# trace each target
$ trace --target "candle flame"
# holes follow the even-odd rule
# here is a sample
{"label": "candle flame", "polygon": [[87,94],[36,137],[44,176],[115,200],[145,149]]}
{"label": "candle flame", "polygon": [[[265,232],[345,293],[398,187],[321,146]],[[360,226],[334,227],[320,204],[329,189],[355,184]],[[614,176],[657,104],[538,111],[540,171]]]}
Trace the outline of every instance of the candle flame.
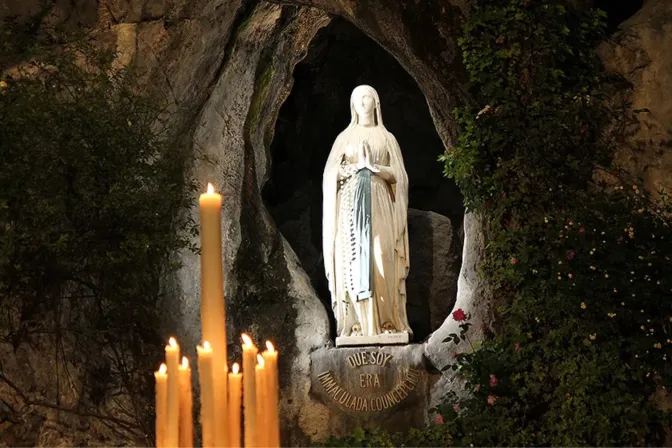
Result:
{"label": "candle flame", "polygon": [[211,348],[211,343],[210,345],[209,341],[204,341],[203,344],[203,348],[207,350],[210,350]]}
{"label": "candle flame", "polygon": [[187,357],[185,356],[182,357],[182,362],[181,364],[184,369],[185,367],[185,369],[189,367],[189,361]]}
{"label": "candle flame", "polygon": [[252,340],[247,334],[243,333],[241,335],[242,340],[243,338],[244,345],[248,346],[252,346],[253,344]]}
{"label": "candle flame", "polygon": [[167,365],[164,363],[163,362],[160,366],[159,371],[160,374],[166,374],[167,372]]}
{"label": "candle flame", "polygon": [[177,342],[175,338],[174,337],[170,337],[169,341],[169,345],[174,348],[177,348]]}
{"label": "candle flame", "polygon": [[259,364],[263,368],[265,363],[263,357],[261,355],[257,354],[258,365]]}
{"label": "candle flame", "polygon": [[273,353],[275,350],[273,344],[272,345],[271,341],[266,341],[266,346],[269,353]]}
{"label": "candle flame", "polygon": [[232,369],[234,375],[238,374],[240,369],[239,365],[238,363],[234,363]]}
{"label": "candle flame", "polygon": [[209,194],[213,194],[214,192],[214,186],[209,182],[208,181],[207,189],[207,193]]}

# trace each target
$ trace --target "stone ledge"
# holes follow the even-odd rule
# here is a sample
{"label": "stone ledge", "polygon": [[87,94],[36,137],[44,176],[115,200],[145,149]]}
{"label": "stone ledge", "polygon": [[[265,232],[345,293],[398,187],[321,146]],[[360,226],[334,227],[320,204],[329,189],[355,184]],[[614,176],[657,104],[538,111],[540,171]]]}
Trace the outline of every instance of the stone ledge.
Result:
{"label": "stone ledge", "polygon": [[349,346],[367,346],[384,345],[407,344],[409,343],[409,334],[404,332],[402,333],[395,333],[381,334],[373,336],[342,336],[336,338],[336,347]]}

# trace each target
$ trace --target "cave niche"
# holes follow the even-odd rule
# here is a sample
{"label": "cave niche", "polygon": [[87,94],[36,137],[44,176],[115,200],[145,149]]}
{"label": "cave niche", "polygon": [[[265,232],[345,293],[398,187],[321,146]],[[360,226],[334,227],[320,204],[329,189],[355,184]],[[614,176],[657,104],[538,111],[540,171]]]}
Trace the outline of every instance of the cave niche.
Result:
{"label": "cave niche", "polygon": [[[330,324],[333,338],[335,327],[322,257],[322,173],[334,140],[350,121],[349,97],[354,87],[361,84],[371,85],[379,92],[385,127],[395,135],[401,147],[409,180],[409,234],[411,268],[407,284],[408,296],[407,311],[415,342],[422,341],[444,321],[454,304],[461,249],[461,228],[464,212],[463,199],[456,185],[442,175],[442,166],[437,159],[444,147],[436,131],[426,100],[416,82],[389,53],[353,25],[343,19],[333,19],[311,42],[304,60],[295,66],[293,90],[280,109],[270,150],[271,166],[262,194],[266,204],[279,229],[295,251],[325,307],[329,310]],[[432,273],[437,256],[450,258],[451,274],[434,298],[429,298],[427,282]],[[449,252],[432,253],[438,231],[453,240]],[[424,238],[417,235],[429,235],[434,231],[434,238]],[[444,216],[450,219],[448,230]]]}
{"label": "cave niche", "polygon": [[619,25],[631,17],[643,7],[644,0],[596,0],[595,5],[598,8],[604,11],[607,15],[607,33],[612,34],[617,31]]}

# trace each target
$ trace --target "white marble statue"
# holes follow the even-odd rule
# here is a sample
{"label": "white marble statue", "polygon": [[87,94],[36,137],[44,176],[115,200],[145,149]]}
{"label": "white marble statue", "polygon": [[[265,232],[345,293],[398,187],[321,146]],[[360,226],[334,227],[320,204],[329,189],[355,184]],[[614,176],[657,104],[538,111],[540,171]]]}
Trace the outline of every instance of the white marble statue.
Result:
{"label": "white marble statue", "polygon": [[383,125],[379,96],[371,86],[361,85],[353,90],[350,101],[352,118],[350,124],[335,140],[323,174],[323,248],[326,274],[329,282],[332,306],[337,322],[337,345],[350,345],[408,343],[411,333],[406,314],[406,278],[409,271],[409,252],[407,226],[408,182],[400,148],[395,138]]}

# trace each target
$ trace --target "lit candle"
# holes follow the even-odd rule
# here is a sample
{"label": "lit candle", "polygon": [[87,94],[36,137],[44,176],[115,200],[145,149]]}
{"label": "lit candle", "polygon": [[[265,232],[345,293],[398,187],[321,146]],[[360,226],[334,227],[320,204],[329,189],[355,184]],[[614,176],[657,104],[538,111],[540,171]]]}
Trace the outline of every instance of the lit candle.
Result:
{"label": "lit candle", "polygon": [[258,350],[248,335],[242,333],[243,345],[243,395],[244,417],[244,447],[257,447],[256,432],[257,428],[256,421],[256,396],[255,369],[257,362],[256,357]]}
{"label": "lit candle", "polygon": [[239,448],[241,440],[240,434],[241,420],[241,401],[242,375],[239,371],[239,363],[233,363],[232,372],[228,374],[228,387],[229,397],[228,401],[229,407],[228,411],[229,421],[229,445],[234,448]]}
{"label": "lit candle", "polygon": [[178,446],[179,440],[179,369],[178,371],[179,363],[180,349],[175,339],[172,336],[169,340],[169,344],[165,346],[165,351],[167,370],[167,411],[165,436],[164,443],[166,447],[174,448]]}
{"label": "lit candle", "polygon": [[265,369],[267,393],[267,418],[268,436],[267,445],[270,447],[280,447],[279,420],[279,391],[278,368],[277,362],[278,360],[278,353],[270,341],[266,341],[267,350],[263,351],[263,356],[265,363]]}
{"label": "lit candle", "polygon": [[159,370],[154,373],[156,382],[155,387],[155,395],[156,419],[155,423],[156,443],[157,448],[161,448],[165,447],[165,438],[167,410],[167,368],[166,364],[161,364]]}
{"label": "lit candle", "polygon": [[191,378],[191,371],[187,357],[182,357],[182,363],[179,367],[180,399],[180,408],[179,413],[180,417],[179,430],[179,446],[183,448],[188,447],[193,447],[193,402]]}
{"label": "lit candle", "polygon": [[208,341],[204,341],[202,346],[197,346],[198,360],[198,371],[200,383],[200,390],[201,412],[200,416],[202,431],[202,441],[203,447],[211,447],[215,446],[214,437],[214,422],[213,413],[214,403],[213,370],[212,366],[213,360],[213,354],[211,345]]}
{"label": "lit candle", "polygon": [[264,366],[264,359],[262,355],[258,354],[257,357],[257,364],[255,367],[255,379],[256,401],[256,428],[255,432],[257,436],[256,442],[258,447],[268,447],[268,423],[266,420],[267,393],[266,386],[266,378]]}
{"label": "lit candle", "polygon": [[228,387],[228,366],[224,364],[217,366],[213,364],[213,385],[214,389],[213,412],[213,417],[215,422],[214,429],[215,444],[219,447],[224,447],[229,446],[228,439],[228,395],[227,391]]}
{"label": "lit candle", "polygon": [[213,401],[214,442],[219,446],[227,446],[226,437],[227,433],[226,429],[227,397],[226,389],[227,383],[227,365],[226,325],[223,289],[222,245],[221,230],[221,216],[222,198],[220,194],[215,193],[212,184],[208,183],[207,192],[201,195],[199,199],[200,220],[201,264],[201,318],[203,339],[210,341],[212,346],[213,372]]}

